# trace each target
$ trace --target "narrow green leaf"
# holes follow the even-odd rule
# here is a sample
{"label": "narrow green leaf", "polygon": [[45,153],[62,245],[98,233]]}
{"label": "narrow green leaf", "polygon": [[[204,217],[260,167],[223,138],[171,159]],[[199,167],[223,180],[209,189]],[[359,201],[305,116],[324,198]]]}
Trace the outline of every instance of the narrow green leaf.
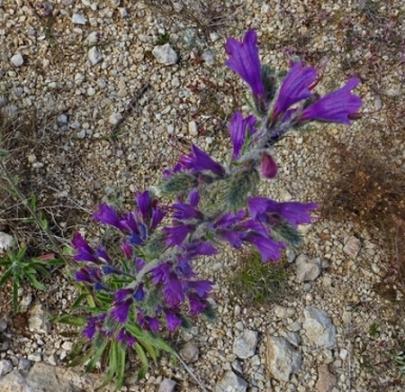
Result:
{"label": "narrow green leaf", "polygon": [[145,352],[140,344],[136,344],[135,346],[135,350],[140,360],[142,365],[141,368],[138,373],[138,378],[143,378],[145,375],[148,369],[149,365],[148,359],[147,358]]}
{"label": "narrow green leaf", "polygon": [[65,315],[58,316],[54,318],[54,321],[75,326],[82,327],[86,325],[86,320],[84,316],[79,316],[75,315],[63,314]]}
{"label": "narrow green leaf", "polygon": [[0,278],[0,287],[2,287],[7,281],[10,277],[12,273],[12,266],[10,266],[2,275]]}

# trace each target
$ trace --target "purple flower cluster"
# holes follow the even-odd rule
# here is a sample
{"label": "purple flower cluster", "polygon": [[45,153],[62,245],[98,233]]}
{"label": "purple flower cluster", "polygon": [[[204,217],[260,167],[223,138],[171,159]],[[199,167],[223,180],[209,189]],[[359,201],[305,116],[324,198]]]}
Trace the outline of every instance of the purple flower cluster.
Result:
{"label": "purple flower cluster", "polygon": [[[355,118],[362,103],[360,98],[350,92],[359,84],[359,78],[352,77],[343,87],[322,97],[318,97],[312,90],[316,83],[317,73],[313,67],[308,67],[300,62],[294,62],[282,82],[273,106],[271,117],[273,121],[284,121],[293,119],[295,123],[302,124],[311,120],[350,124],[350,119]],[[250,29],[245,35],[242,42],[230,37],[225,45],[229,58],[226,64],[250,86],[254,96],[260,96],[265,95],[262,68],[259,57],[256,32]],[[302,102],[301,108],[293,106]]]}
{"label": "purple flower cluster", "polygon": [[[89,317],[83,334],[91,340],[97,335],[113,338],[129,346],[136,344],[136,339],[125,327],[130,323],[156,334],[164,330],[174,332],[189,319],[207,311],[209,307],[208,297],[213,287],[213,282],[198,277],[193,264],[197,257],[216,255],[221,241],[237,249],[247,245],[256,248],[264,262],[274,262],[280,259],[283,250],[290,244],[289,233],[296,233],[299,225],[312,223],[314,210],[318,207],[315,203],[281,202],[255,195],[252,191],[257,171],[265,178],[274,179],[279,171],[270,147],[287,131],[313,120],[349,124],[360,108],[362,100],[351,92],[360,81],[352,77],[345,86],[322,97],[312,91],[318,79],[316,70],[299,62],[293,63],[275,95],[269,93],[258,51],[256,32],[250,29],[241,41],[231,38],[226,42],[227,65],[250,86],[259,115],[244,116],[238,110],[230,119],[229,130],[232,147],[230,165],[222,165],[194,144],[188,153],[183,154],[173,168],[163,171],[164,182],[183,175],[194,178],[189,189],[178,191],[174,204],[162,207],[152,193],[147,191],[136,195],[134,211],[122,214],[109,204],[101,204],[93,216],[97,222],[112,227],[119,238],[116,242],[118,252],[107,252],[105,246],[92,247],[79,232],[73,237],[74,259],[77,263],[75,279],[103,297],[104,303],[99,312]],[[215,202],[220,203],[220,208],[210,208],[207,193],[216,192]],[[221,208],[236,198],[238,207]],[[275,102],[269,102],[272,95]]]}

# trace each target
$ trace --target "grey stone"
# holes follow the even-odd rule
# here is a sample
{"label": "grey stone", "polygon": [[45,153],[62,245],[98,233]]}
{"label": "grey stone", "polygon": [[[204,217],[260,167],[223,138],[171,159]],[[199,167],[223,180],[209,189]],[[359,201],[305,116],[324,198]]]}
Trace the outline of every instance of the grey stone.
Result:
{"label": "grey stone", "polygon": [[32,301],[32,294],[30,293],[24,296],[23,296],[20,302],[20,311],[23,312],[27,312],[30,305],[31,305]]}
{"label": "grey stone", "polygon": [[6,233],[2,232],[0,232],[0,254],[7,251],[8,250],[13,246],[14,240],[12,236]]}
{"label": "grey stone", "polygon": [[32,362],[26,358],[20,358],[19,362],[18,363],[18,369],[24,372],[28,371],[31,367],[32,366]]}
{"label": "grey stone", "polygon": [[96,44],[99,40],[100,34],[97,32],[92,32],[87,36],[86,40],[88,44],[92,46]]}
{"label": "grey stone", "polygon": [[297,257],[295,262],[296,270],[296,277],[298,282],[314,281],[321,273],[321,264],[319,259],[309,260],[307,256],[302,254]]}
{"label": "grey stone", "polygon": [[57,123],[59,126],[63,126],[68,124],[68,116],[66,114],[62,114],[57,117]]}
{"label": "grey stone", "polygon": [[102,61],[103,57],[102,53],[101,52],[97,47],[94,46],[90,48],[88,52],[88,58],[91,64],[94,65],[95,65]]}
{"label": "grey stone", "polygon": [[165,378],[161,383],[159,387],[158,392],[173,392],[175,388],[176,384],[176,382],[170,379]]}
{"label": "grey stone", "polygon": [[204,51],[201,56],[204,61],[207,65],[213,65],[215,61],[215,57],[213,52],[212,51],[208,49],[209,50]]}
{"label": "grey stone", "polygon": [[311,343],[318,347],[329,348],[333,348],[336,344],[336,328],[332,323],[328,315],[323,311],[313,307],[307,307],[304,311],[304,320],[303,327],[305,331],[306,335]]}
{"label": "grey stone", "polygon": [[122,114],[117,112],[115,112],[111,114],[109,118],[109,123],[114,126],[118,125],[122,120],[123,118]]}
{"label": "grey stone", "polygon": [[355,257],[357,256],[360,249],[361,242],[360,241],[357,237],[352,236],[347,239],[343,248],[343,252],[349,256],[354,258]]}
{"label": "grey stone", "polygon": [[30,312],[30,316],[28,320],[29,329],[31,332],[42,333],[48,333],[49,329],[49,319],[48,314],[42,305],[42,304],[37,303],[39,304],[34,305]]}
{"label": "grey stone", "polygon": [[23,65],[24,63],[24,59],[21,53],[19,52],[18,52],[12,56],[10,60],[11,62],[15,67],[19,67]]}
{"label": "grey stone", "polygon": [[324,364],[319,366],[318,371],[318,379],[315,386],[317,392],[331,392],[337,382],[337,380],[336,376],[329,371],[329,367]]}
{"label": "grey stone", "polygon": [[280,381],[288,382],[292,373],[296,373],[299,371],[302,365],[302,354],[283,337],[269,336],[266,342],[266,355],[267,369],[270,376]]}
{"label": "grey stone", "polygon": [[87,18],[83,16],[84,15],[78,13],[74,13],[72,17],[72,21],[74,24],[81,25],[85,25],[87,22]]}
{"label": "grey stone", "polygon": [[172,65],[177,63],[178,59],[178,55],[170,45],[169,43],[165,43],[167,44],[157,46],[153,49],[152,53],[158,62],[165,65]]}
{"label": "grey stone", "polygon": [[0,318],[0,332],[2,332],[6,331],[8,325],[6,320],[4,318]]}
{"label": "grey stone", "polygon": [[184,345],[180,351],[180,353],[183,359],[188,363],[192,363],[197,361],[199,356],[199,350],[197,346],[190,341]]}
{"label": "grey stone", "polygon": [[245,392],[247,389],[248,384],[247,383],[243,378],[237,375],[232,371],[228,370],[224,375],[220,382],[216,385],[215,390],[215,392]]}
{"label": "grey stone", "polygon": [[3,359],[4,360],[0,360],[0,377],[4,376],[9,373],[13,370],[13,366],[11,362],[9,360]]}
{"label": "grey stone", "polygon": [[32,392],[27,388],[29,388],[26,383],[24,377],[17,371],[19,370],[15,370],[0,379],[0,391],[3,392]]}
{"label": "grey stone", "polygon": [[235,340],[233,346],[233,352],[238,358],[243,359],[249,358],[255,354],[256,348],[258,341],[258,333],[255,331],[245,329]]}

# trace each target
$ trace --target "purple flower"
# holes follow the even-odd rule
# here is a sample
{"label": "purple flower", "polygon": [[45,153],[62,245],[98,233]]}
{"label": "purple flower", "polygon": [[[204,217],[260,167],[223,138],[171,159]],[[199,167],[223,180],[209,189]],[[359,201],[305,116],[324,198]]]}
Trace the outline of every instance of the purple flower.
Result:
{"label": "purple flower", "polygon": [[75,272],[75,278],[78,282],[95,283],[100,282],[101,276],[100,270],[97,268],[88,267],[84,267]]}
{"label": "purple flower", "polygon": [[285,202],[279,202],[263,197],[251,197],[248,201],[249,212],[253,219],[258,219],[267,223],[278,223],[276,222],[271,222],[271,218],[282,219],[295,226],[295,225],[311,223],[313,219],[311,213],[319,206],[315,203]]}
{"label": "purple flower", "polygon": [[150,224],[150,228],[153,230],[158,226],[165,216],[165,212],[160,208],[156,206],[157,207],[154,207],[152,211],[152,215]]}
{"label": "purple flower", "polygon": [[210,171],[219,176],[223,176],[224,172],[224,168],[218,163],[211,158],[210,155],[203,151],[193,144],[192,147],[192,151],[188,154],[181,157],[177,165],[176,171],[181,171],[185,169],[191,170],[195,172]]}
{"label": "purple flower", "polygon": [[351,93],[351,90],[358,86],[360,80],[353,76],[344,86],[337,90],[326,95],[306,108],[301,115],[301,120],[306,121],[313,120],[330,122],[346,124],[350,125],[350,118],[357,114],[362,104],[361,100],[358,96]]}
{"label": "purple flower", "polygon": [[202,298],[206,298],[211,290],[212,290],[213,283],[211,281],[205,280],[200,280],[198,281],[189,281],[187,285],[188,285],[188,288],[194,290],[197,294],[198,296]]}
{"label": "purple flower", "polygon": [[207,241],[198,241],[187,244],[185,248],[188,257],[192,258],[198,256],[210,256],[216,254],[217,252],[216,248],[209,242]]}
{"label": "purple flower", "polygon": [[84,336],[88,339],[91,340],[94,336],[96,332],[96,320],[98,320],[94,317],[89,317],[87,320],[87,322],[86,326],[83,331]]}
{"label": "purple flower", "polygon": [[262,175],[266,178],[270,179],[276,177],[277,173],[278,170],[277,165],[271,156],[265,153],[263,153],[261,160],[260,167],[260,171]]}
{"label": "purple flower", "polygon": [[149,329],[154,333],[155,333],[159,332],[160,326],[159,320],[156,318],[150,317],[146,317],[148,325],[149,325]]}
{"label": "purple flower", "polygon": [[195,227],[194,225],[190,225],[178,224],[178,225],[171,227],[166,227],[165,226],[164,231],[166,235],[166,243],[168,246],[172,246],[181,245],[189,233],[193,232],[193,231]]}
{"label": "purple flower", "polygon": [[125,330],[125,328],[121,328],[117,336],[117,341],[118,341],[128,346],[128,347],[132,347],[136,344],[136,340],[130,333]]}
{"label": "purple flower", "polygon": [[104,203],[104,204],[99,205],[98,210],[93,214],[93,218],[100,223],[113,226],[120,230],[123,230],[124,228],[121,222],[121,219],[116,211],[113,207],[109,205]]}
{"label": "purple flower", "polygon": [[145,261],[144,260],[140,258],[136,258],[134,264],[135,264],[135,268],[138,273],[145,265]]}
{"label": "purple flower", "polygon": [[131,289],[124,288],[116,291],[114,295],[114,298],[116,302],[121,302],[125,300],[133,294],[133,290]]}
{"label": "purple flower", "polygon": [[167,282],[170,273],[172,268],[170,264],[168,263],[163,263],[152,269],[151,274],[152,276],[152,280],[154,284],[158,284]]}
{"label": "purple flower", "polygon": [[249,232],[245,238],[245,240],[255,246],[261,255],[262,260],[265,262],[271,261],[275,261],[279,259],[281,255],[281,251],[286,247],[282,242],[277,242],[267,236],[253,232]]}
{"label": "purple flower", "polygon": [[141,284],[136,290],[133,295],[134,299],[138,301],[142,301],[144,299],[145,295],[144,289],[143,288],[143,284]]}
{"label": "purple flower", "polygon": [[127,259],[131,259],[133,254],[133,249],[131,245],[128,241],[126,241],[121,244],[121,249],[124,255]]}
{"label": "purple flower", "polygon": [[141,212],[143,220],[145,223],[149,221],[151,217],[152,199],[151,201],[150,195],[148,191],[144,191],[146,192],[140,193],[136,196],[136,202],[140,212]]}
{"label": "purple flower", "polygon": [[197,207],[197,204],[198,206],[200,200],[200,196],[198,190],[192,190],[188,196],[188,200],[189,204],[193,207]]}
{"label": "purple flower", "polygon": [[175,308],[179,306],[184,300],[184,295],[183,286],[181,282],[175,274],[171,273],[168,280],[164,285],[164,290],[163,290],[165,301],[169,307]]}
{"label": "purple flower", "polygon": [[191,293],[186,296],[188,296],[189,304],[189,312],[191,316],[196,316],[200,314],[207,308],[207,304],[206,301],[202,300],[198,295]]}
{"label": "purple flower", "polygon": [[225,64],[241,77],[250,87],[255,96],[260,96],[264,95],[265,90],[261,75],[261,66],[257,44],[257,36],[255,30],[250,30],[245,33],[242,41],[239,41],[233,38],[228,38],[225,47],[227,53],[229,57]]}
{"label": "purple flower", "polygon": [[256,131],[255,127],[256,121],[256,117],[250,115],[244,119],[243,116],[240,112],[235,112],[232,117],[230,122],[229,129],[231,139],[233,146],[233,152],[232,159],[235,160],[239,158],[241,154],[242,149],[245,144],[246,139],[247,135],[252,135]]}
{"label": "purple flower", "polygon": [[203,214],[198,210],[189,204],[183,203],[178,202],[178,203],[173,204],[172,207],[174,210],[173,217],[178,220],[200,219],[204,218],[203,217]]}
{"label": "purple flower", "polygon": [[93,262],[99,264],[100,262],[96,256],[94,251],[90,246],[88,243],[80,233],[75,233],[72,240],[72,244],[75,251],[74,259],[77,261],[88,261]]}
{"label": "purple flower", "polygon": [[305,67],[302,62],[297,62],[292,65],[290,70],[284,79],[281,85],[278,97],[275,104],[273,114],[273,118],[276,118],[280,113],[284,113],[292,105],[311,96],[310,88],[316,79],[316,70],[311,67]]}
{"label": "purple flower", "polygon": [[165,312],[167,327],[170,332],[175,332],[182,324],[182,320],[176,313],[169,311],[167,311]]}
{"label": "purple flower", "polygon": [[115,320],[122,324],[125,324],[128,318],[129,311],[131,306],[133,302],[132,298],[129,298],[124,301],[118,302],[117,302],[113,305],[112,316]]}

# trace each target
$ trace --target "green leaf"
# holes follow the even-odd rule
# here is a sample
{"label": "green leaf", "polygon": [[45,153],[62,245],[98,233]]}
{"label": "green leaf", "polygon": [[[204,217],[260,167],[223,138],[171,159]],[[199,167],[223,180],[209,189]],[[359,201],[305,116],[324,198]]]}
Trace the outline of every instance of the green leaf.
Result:
{"label": "green leaf", "polygon": [[12,301],[13,311],[16,313],[18,310],[18,290],[20,285],[19,278],[16,276],[13,277],[12,296]]}
{"label": "green leaf", "polygon": [[12,270],[12,266],[10,266],[2,275],[0,278],[0,287],[2,287],[10,277],[13,271]]}
{"label": "green leaf", "polygon": [[28,273],[27,276],[28,279],[34,288],[41,290],[46,290],[46,288],[43,284],[38,281],[35,275],[36,274]]}
{"label": "green leaf", "polygon": [[7,150],[0,148],[0,159],[7,157],[9,154],[9,152]]}
{"label": "green leaf", "polygon": [[169,195],[173,194],[178,195],[179,193],[183,193],[194,187],[196,184],[196,178],[193,176],[187,173],[180,172],[173,175],[168,179],[164,181],[160,184],[159,189],[163,195]]}
{"label": "green leaf", "polygon": [[86,366],[86,370],[90,371],[90,370],[94,369],[95,365],[99,362],[106,348],[109,343],[109,341],[103,337],[99,335],[98,335],[94,341],[91,350],[91,358],[89,362]]}
{"label": "green leaf", "polygon": [[138,378],[140,379],[144,377],[148,369],[149,365],[148,359],[147,358],[145,352],[140,344],[136,344],[135,346],[135,350],[140,360],[142,365],[141,368],[138,373]]}
{"label": "green leaf", "polygon": [[63,314],[65,315],[58,316],[54,318],[54,321],[57,322],[61,323],[75,326],[82,327],[86,325],[86,320],[84,316],[80,316],[67,314]]}

